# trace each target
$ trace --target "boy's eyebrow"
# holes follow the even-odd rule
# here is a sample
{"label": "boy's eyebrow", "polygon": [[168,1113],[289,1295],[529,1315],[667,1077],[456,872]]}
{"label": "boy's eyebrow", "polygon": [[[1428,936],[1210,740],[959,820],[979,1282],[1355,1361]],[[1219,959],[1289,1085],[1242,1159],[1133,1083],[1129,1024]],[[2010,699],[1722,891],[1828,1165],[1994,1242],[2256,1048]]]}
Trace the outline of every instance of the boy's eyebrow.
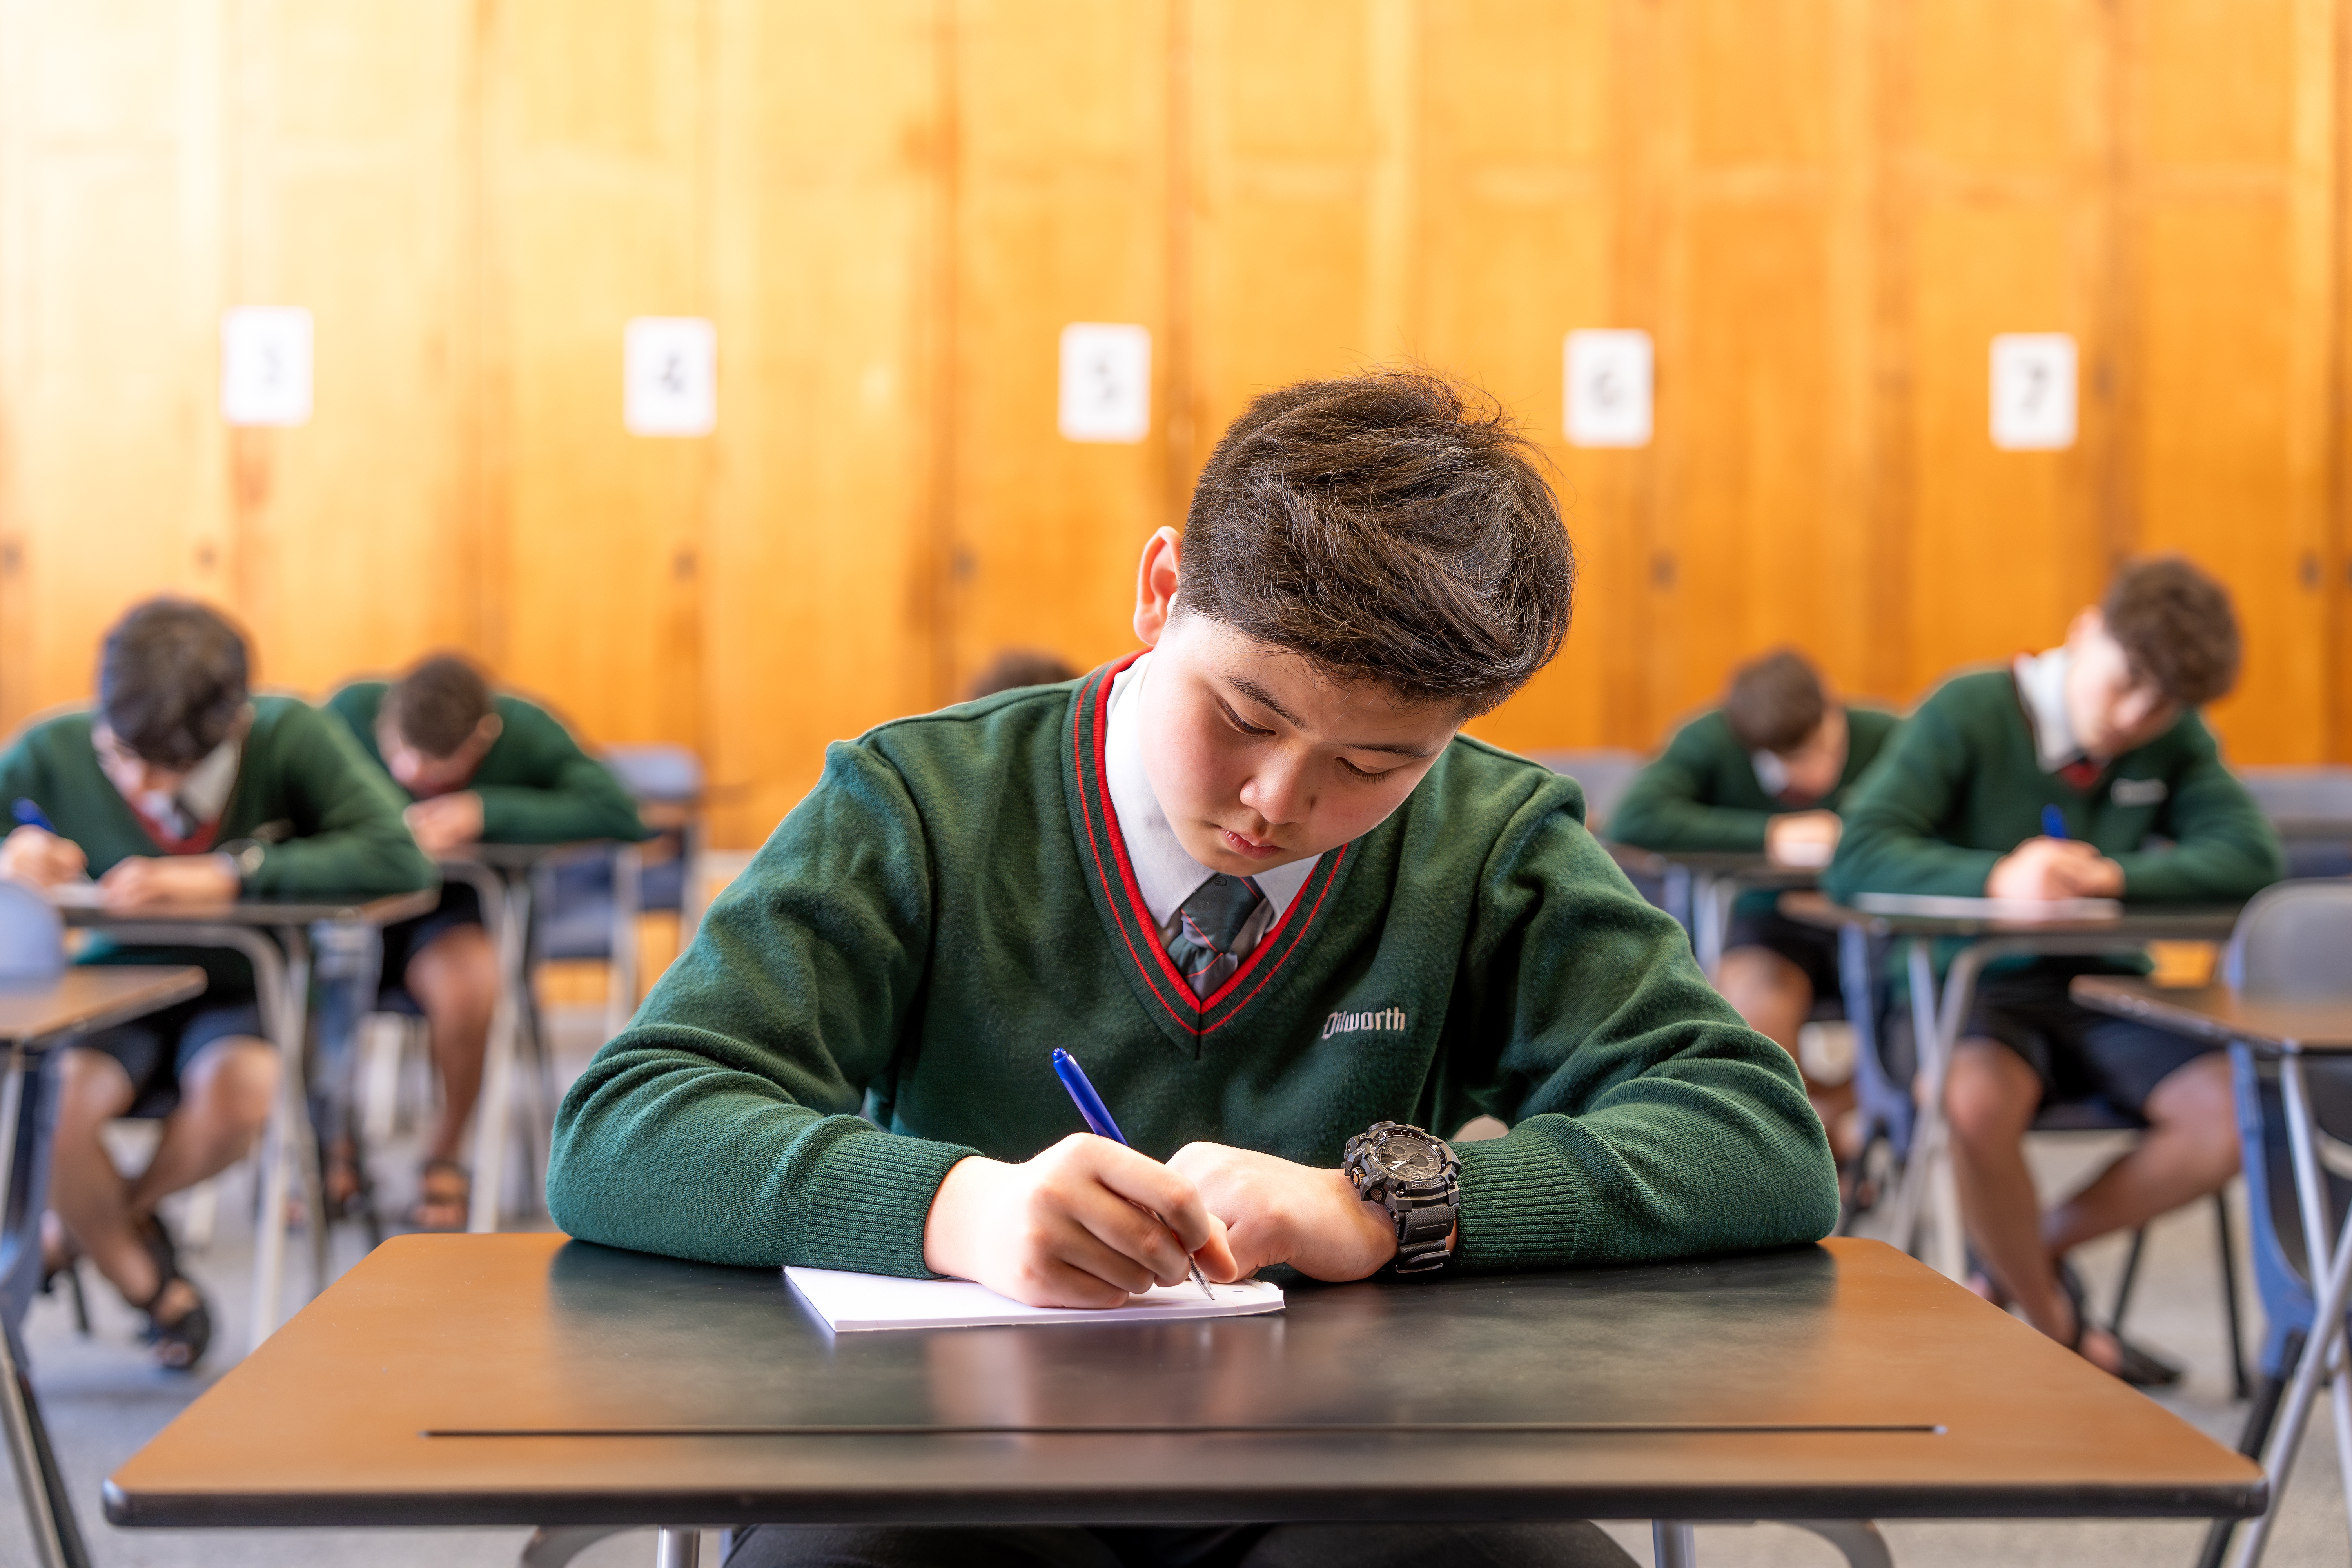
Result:
{"label": "boy's eyebrow", "polygon": [[[1244,677],[1229,675],[1223,679],[1241,695],[1270,710],[1291,724],[1303,728],[1297,717],[1285,709],[1261,686]],[[1342,749],[1375,752],[1398,755],[1415,760],[1424,759],[1433,754],[1431,750],[1400,743],[1367,742],[1339,742]]]}

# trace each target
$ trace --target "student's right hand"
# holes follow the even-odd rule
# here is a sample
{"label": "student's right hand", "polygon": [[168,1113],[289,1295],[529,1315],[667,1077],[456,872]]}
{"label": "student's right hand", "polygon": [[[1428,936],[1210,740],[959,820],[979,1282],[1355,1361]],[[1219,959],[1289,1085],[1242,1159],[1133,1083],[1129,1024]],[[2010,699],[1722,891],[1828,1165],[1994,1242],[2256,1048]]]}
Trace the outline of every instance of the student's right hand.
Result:
{"label": "student's right hand", "polygon": [[2037,837],[2029,839],[1995,864],[1987,878],[1984,892],[1988,898],[2045,900],[2081,898],[2112,898],[2120,896],[2125,879],[2120,866],[2081,840]]}
{"label": "student's right hand", "polygon": [[1078,1132],[1020,1164],[969,1156],[952,1167],[932,1200],[924,1232],[924,1264],[937,1273],[971,1279],[1008,1298],[1036,1306],[1100,1309],[1118,1307],[1154,1284],[1175,1285],[1186,1279],[1194,1257],[1211,1281],[1228,1282],[1238,1277],[1222,1222],[1209,1213],[1193,1184],[1159,1163],[1108,1139]]}
{"label": "student's right hand", "polygon": [[1842,820],[1835,811],[1812,810],[1777,815],[1767,820],[1765,847],[1768,858],[1773,865],[1818,868],[1830,864],[1842,834]]}
{"label": "student's right hand", "polygon": [[16,828],[0,845],[0,876],[45,888],[78,879],[87,872],[87,858],[79,845],[29,825]]}

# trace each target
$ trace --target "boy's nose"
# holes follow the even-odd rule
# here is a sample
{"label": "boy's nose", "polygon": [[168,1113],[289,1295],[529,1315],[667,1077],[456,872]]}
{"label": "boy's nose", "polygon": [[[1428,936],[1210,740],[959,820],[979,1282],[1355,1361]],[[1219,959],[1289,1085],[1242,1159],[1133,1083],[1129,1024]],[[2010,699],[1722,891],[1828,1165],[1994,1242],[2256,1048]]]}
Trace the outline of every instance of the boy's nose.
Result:
{"label": "boy's nose", "polygon": [[1262,766],[1244,785],[1239,795],[1243,803],[1260,815],[1271,826],[1300,820],[1312,802],[1307,792],[1301,764],[1278,761]]}

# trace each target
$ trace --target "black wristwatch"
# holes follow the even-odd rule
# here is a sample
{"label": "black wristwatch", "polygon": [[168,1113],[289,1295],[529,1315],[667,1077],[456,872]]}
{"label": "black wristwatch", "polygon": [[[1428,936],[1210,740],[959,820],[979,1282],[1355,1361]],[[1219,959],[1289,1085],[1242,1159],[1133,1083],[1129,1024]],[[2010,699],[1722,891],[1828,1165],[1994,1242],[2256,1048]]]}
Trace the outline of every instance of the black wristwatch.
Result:
{"label": "black wristwatch", "polygon": [[1421,1128],[1383,1121],[1347,1142],[1341,1167],[1364,1200],[1385,1206],[1395,1222],[1399,1246],[1394,1268],[1400,1274],[1441,1268],[1451,1258],[1446,1245],[1455,1227],[1458,1210],[1460,1161],[1449,1145]]}

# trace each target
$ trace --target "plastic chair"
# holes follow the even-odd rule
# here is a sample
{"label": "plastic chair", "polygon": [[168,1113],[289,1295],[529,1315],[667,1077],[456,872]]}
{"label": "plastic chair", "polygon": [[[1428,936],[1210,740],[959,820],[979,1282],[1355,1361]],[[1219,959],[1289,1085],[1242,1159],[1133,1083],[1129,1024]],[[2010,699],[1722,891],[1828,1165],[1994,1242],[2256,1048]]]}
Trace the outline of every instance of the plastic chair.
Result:
{"label": "plastic chair", "polygon": [[2305,879],[2352,875],[2352,767],[2263,767],[2240,770],[2239,776],[2284,841],[2290,878]]}
{"label": "plastic chair", "polygon": [[700,879],[697,874],[702,848],[704,773],[698,757],[683,747],[656,744],[609,747],[603,759],[637,802],[645,826],[676,844],[676,854],[647,865],[642,846],[625,846],[547,862],[534,873],[532,962],[551,959],[598,959],[611,964],[605,1035],[618,1034],[635,1010],[638,987],[635,916],[646,909],[677,910],[680,947],[691,940],[701,915]]}
{"label": "plastic chair", "polygon": [[1601,836],[1614,807],[1648,760],[1640,753],[1617,747],[1533,752],[1530,757],[1558,773],[1574,778],[1584,789],[1587,804],[1586,826],[1597,836]]}
{"label": "plastic chair", "polygon": [[[2239,1452],[2259,1458],[2278,1416],[2281,1396],[2313,1329],[2316,1307],[2277,1064],[2234,1045],[2231,1055],[2250,1211],[2255,1279],[2267,1322],[2258,1359],[2262,1380],[2248,1412]],[[2321,999],[2352,998],[2352,881],[2283,881],[2257,895],[2242,911],[2222,959],[2223,979],[2257,995]],[[2305,1064],[2310,1101],[2320,1130],[2328,1227],[2352,1205],[2352,1167],[2340,1141],[2352,1140],[2352,1061],[2315,1058]],[[2230,1521],[2214,1523],[2200,1563],[2213,1568],[2223,1560],[2233,1527]]]}

